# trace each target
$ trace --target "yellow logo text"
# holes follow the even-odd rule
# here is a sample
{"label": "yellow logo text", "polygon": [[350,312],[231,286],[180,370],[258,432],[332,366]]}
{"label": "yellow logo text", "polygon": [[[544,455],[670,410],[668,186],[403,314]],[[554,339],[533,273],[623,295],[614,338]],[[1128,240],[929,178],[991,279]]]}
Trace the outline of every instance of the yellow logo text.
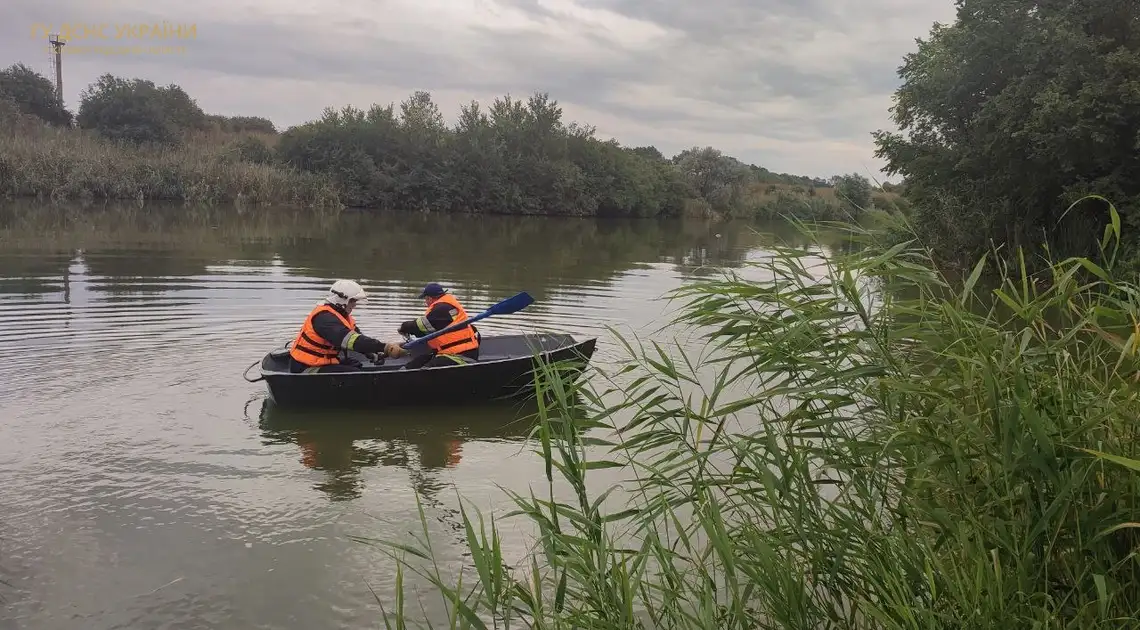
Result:
{"label": "yellow logo text", "polygon": [[[158,55],[185,54],[185,46],[172,46],[120,45],[76,45],[70,44],[62,48],[61,52],[64,56],[73,55],[100,55],[104,56],[127,55]],[[54,53],[54,47],[47,46],[46,53]]]}
{"label": "yellow logo text", "polygon": [[121,40],[178,40],[197,39],[197,24],[177,24],[164,21],[157,23],[91,23],[69,22],[54,24],[34,23],[30,30],[32,39],[48,40],[51,35],[57,35],[58,39],[69,45],[73,42],[91,42]]}

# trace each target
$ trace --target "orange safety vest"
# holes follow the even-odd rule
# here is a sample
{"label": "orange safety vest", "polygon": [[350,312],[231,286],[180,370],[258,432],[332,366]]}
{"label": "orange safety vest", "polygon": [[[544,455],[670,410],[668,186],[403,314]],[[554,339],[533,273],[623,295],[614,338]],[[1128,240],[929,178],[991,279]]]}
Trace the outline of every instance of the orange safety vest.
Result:
{"label": "orange safety vest", "polygon": [[[438,354],[458,354],[478,348],[479,344],[473,326],[469,326],[453,331],[427,341],[427,345]],[[467,319],[467,313],[452,294],[444,294],[429,306],[425,313],[425,319],[440,301],[449,305],[456,311],[448,325]]]}
{"label": "orange safety vest", "polygon": [[454,439],[446,441],[446,467],[454,467],[458,465],[462,458],[462,440]]}
{"label": "orange safety vest", "polygon": [[333,313],[348,328],[350,332],[355,330],[356,326],[354,319],[351,315],[347,317],[326,303],[322,303],[315,307],[307,317],[294,341],[289,355],[297,361],[311,367],[317,367],[341,363],[338,358],[339,350],[337,346],[320,336],[312,326],[313,319],[317,314],[324,311]]}

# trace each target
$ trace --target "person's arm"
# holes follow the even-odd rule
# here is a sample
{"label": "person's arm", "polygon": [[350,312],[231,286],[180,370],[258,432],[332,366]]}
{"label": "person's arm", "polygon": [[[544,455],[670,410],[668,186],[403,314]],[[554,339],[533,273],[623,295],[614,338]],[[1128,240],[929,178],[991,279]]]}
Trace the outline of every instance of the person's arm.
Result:
{"label": "person's arm", "polygon": [[401,334],[410,335],[414,337],[421,337],[446,327],[452,323],[453,315],[453,308],[445,303],[438,303],[431,310],[427,316],[423,316],[403,322],[397,331]]}
{"label": "person's arm", "polygon": [[360,333],[358,327],[351,331],[334,314],[327,312],[320,312],[313,319],[313,327],[320,336],[344,350],[352,350],[364,354],[384,352],[385,346],[383,342]]}

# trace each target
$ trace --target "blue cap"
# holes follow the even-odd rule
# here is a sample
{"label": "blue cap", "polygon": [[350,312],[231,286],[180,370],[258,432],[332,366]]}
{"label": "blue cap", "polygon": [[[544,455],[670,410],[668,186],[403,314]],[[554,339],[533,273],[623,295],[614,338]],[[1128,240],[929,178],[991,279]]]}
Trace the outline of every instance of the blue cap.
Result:
{"label": "blue cap", "polygon": [[446,290],[438,283],[433,282],[426,285],[418,297],[420,298],[429,297],[439,297],[446,293]]}

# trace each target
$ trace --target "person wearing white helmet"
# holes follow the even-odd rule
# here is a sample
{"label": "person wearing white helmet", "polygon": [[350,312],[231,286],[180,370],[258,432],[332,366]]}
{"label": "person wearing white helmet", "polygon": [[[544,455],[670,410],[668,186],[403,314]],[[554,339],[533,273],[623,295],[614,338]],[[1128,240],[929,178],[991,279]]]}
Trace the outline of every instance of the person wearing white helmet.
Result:
{"label": "person wearing white helmet", "polygon": [[386,343],[361,333],[351,313],[359,301],[366,299],[367,295],[362,287],[355,281],[342,279],[335,282],[330,288],[327,297],[312,310],[306,318],[290,350],[290,369],[292,373],[308,372],[341,372],[361,370],[362,364],[346,356],[345,351],[352,350],[376,359],[389,353],[395,344]]}

